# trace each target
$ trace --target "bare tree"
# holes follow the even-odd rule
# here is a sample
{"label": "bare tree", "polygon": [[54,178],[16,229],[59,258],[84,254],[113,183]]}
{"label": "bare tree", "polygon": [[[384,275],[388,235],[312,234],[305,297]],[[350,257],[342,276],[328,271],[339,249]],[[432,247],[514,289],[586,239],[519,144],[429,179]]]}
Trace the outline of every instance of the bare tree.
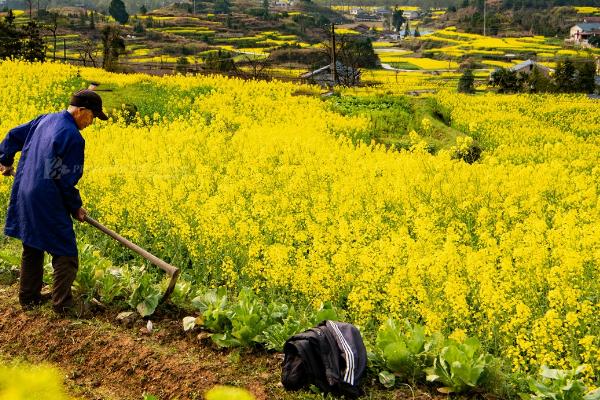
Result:
{"label": "bare tree", "polygon": [[43,26],[43,28],[51,33],[53,38],[53,61],[57,60],[56,59],[57,38],[58,22],[58,14],[56,13],[50,13],[48,17],[49,22]]}
{"label": "bare tree", "polygon": [[96,60],[100,51],[99,47],[97,46],[95,42],[89,39],[85,39],[76,45],[75,48],[79,54],[79,56],[82,61],[84,66],[87,66],[88,59],[92,66],[97,68]]}
{"label": "bare tree", "polygon": [[241,74],[248,78],[259,79],[263,79],[270,75],[266,72],[271,65],[271,61],[267,58],[261,57],[251,54],[244,54],[241,63],[249,68],[246,70],[242,70]]}

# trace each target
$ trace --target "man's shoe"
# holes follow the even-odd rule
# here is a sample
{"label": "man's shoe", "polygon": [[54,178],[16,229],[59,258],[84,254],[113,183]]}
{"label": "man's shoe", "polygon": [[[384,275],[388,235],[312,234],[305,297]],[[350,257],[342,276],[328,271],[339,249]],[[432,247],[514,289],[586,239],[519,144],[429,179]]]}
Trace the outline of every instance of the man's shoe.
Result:
{"label": "man's shoe", "polygon": [[37,299],[25,302],[21,301],[20,302],[21,305],[23,310],[28,311],[33,310],[33,309],[42,305],[50,301],[52,297],[51,293],[42,293]]}

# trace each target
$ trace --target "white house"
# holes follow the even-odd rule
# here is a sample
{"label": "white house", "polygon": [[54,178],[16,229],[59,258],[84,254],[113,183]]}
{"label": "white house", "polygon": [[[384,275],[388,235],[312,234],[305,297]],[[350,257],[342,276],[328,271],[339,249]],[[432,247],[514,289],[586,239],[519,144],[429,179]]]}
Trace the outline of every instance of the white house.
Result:
{"label": "white house", "polygon": [[595,35],[600,35],[600,22],[592,22],[588,23],[584,22],[585,23],[580,23],[574,26],[570,29],[570,39],[574,42],[579,44],[583,43],[587,43],[588,38]]}

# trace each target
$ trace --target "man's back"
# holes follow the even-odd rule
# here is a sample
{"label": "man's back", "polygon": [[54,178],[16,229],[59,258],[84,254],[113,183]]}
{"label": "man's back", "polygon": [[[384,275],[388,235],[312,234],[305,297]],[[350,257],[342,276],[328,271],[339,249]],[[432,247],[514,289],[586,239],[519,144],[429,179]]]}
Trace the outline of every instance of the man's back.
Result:
{"label": "man's back", "polygon": [[77,256],[77,251],[70,214],[81,207],[81,199],[75,186],[82,176],[83,168],[85,142],[79,131],[71,114],[66,111],[43,115],[20,128],[16,135],[23,139],[22,153],[12,191],[5,229],[7,235],[21,239],[26,245],[56,254],[68,256]]}

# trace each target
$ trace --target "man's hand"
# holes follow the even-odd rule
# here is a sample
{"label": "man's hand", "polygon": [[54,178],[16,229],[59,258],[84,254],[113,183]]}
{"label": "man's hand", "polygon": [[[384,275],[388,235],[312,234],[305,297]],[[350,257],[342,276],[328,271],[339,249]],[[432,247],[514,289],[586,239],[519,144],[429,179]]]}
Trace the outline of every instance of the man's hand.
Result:
{"label": "man's hand", "polygon": [[0,165],[0,173],[4,176],[11,176],[13,171],[13,167],[12,166],[8,166]]}
{"label": "man's hand", "polygon": [[79,221],[82,222],[84,222],[87,215],[87,211],[83,208],[80,208],[74,212],[73,217]]}

